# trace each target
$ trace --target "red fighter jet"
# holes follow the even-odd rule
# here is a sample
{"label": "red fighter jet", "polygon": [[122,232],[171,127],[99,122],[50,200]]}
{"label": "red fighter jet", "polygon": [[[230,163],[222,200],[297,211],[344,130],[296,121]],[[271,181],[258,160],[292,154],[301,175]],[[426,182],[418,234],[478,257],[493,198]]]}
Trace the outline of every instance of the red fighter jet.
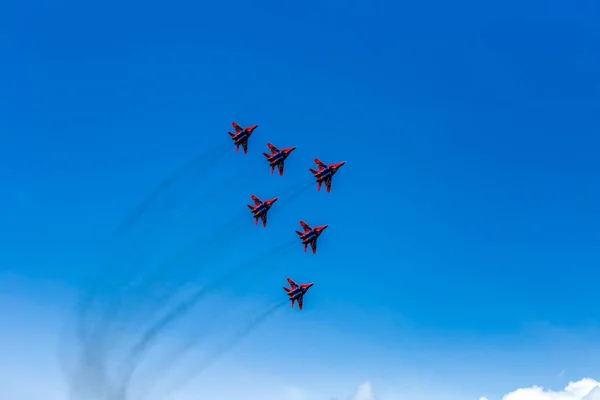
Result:
{"label": "red fighter jet", "polygon": [[316,254],[317,248],[317,240],[321,233],[329,226],[327,225],[320,226],[312,228],[307,224],[303,221],[300,221],[300,224],[304,230],[304,232],[299,232],[301,231],[296,230],[296,232],[300,237],[304,246],[304,252],[308,251],[307,250],[307,246],[310,245],[312,249],[313,254]]}
{"label": "red fighter jet", "polygon": [[267,225],[267,214],[269,210],[272,206],[278,199],[277,197],[270,200],[262,201],[254,195],[250,195],[256,206],[247,205],[252,212],[256,222],[255,225],[258,225],[259,219],[262,219],[263,225],[265,228]]}
{"label": "red fighter jet", "polygon": [[243,146],[244,154],[247,154],[248,144],[248,140],[251,135],[255,129],[259,126],[258,124],[245,128],[240,127],[237,123],[233,122],[232,121],[232,125],[237,133],[227,132],[232,138],[236,146],[236,154],[239,150],[239,145]]}
{"label": "red fighter jet", "polygon": [[321,185],[325,182],[326,190],[329,193],[331,189],[332,177],[338,170],[342,166],[346,163],[345,161],[335,164],[327,165],[321,161],[317,158],[315,158],[315,162],[320,170],[309,169],[314,175],[318,184],[318,191],[322,190],[321,189]]}
{"label": "red fighter jet", "polygon": [[309,289],[311,287],[315,284],[314,283],[304,284],[299,285],[289,278],[287,280],[291,287],[291,289],[284,286],[283,288],[287,293],[292,303],[291,304],[292,308],[294,308],[295,301],[298,301],[298,305],[300,310],[304,309],[303,308],[303,297]]}
{"label": "red fighter jet", "polygon": [[267,145],[271,151],[271,154],[263,153],[268,160],[270,164],[271,168],[271,173],[273,174],[276,166],[278,167],[280,176],[283,176],[284,172],[284,162],[291,152],[296,149],[296,146],[291,147],[280,150],[272,144],[268,143]]}

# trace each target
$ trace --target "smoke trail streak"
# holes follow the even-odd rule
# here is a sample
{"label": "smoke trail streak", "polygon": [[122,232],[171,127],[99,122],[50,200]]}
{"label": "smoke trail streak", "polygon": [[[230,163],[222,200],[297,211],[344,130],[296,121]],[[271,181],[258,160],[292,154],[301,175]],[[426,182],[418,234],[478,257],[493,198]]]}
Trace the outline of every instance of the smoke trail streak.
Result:
{"label": "smoke trail streak", "polygon": [[202,329],[192,336],[187,338],[184,343],[180,343],[177,348],[163,354],[160,361],[156,362],[156,368],[153,368],[145,374],[143,381],[141,384],[143,392],[137,396],[140,399],[145,399],[149,397],[154,388],[160,381],[165,379],[169,373],[176,365],[178,361],[197,345],[201,342],[203,338],[215,333],[219,336],[219,331],[223,326],[224,320],[230,321],[239,319],[229,317],[222,311],[216,315],[210,316],[206,314],[202,320],[206,321],[210,321],[211,325],[202,325]]}
{"label": "smoke trail streak", "polygon": [[302,188],[303,191],[305,187],[310,187],[315,185],[314,179],[310,178],[310,179],[306,178],[299,182],[293,183],[282,190],[282,196],[284,196],[289,197]]}
{"label": "smoke trail streak", "polygon": [[[119,313],[121,297],[113,307],[106,308],[104,317],[102,322],[98,322],[97,327],[103,331],[96,330],[96,335],[90,335],[86,338],[84,346],[88,348],[93,345],[99,354],[103,350],[106,356],[110,348],[106,347],[112,330],[116,329],[109,319],[109,317],[113,317],[117,318]],[[168,304],[172,297],[177,294],[177,289],[156,300],[160,305],[150,309],[150,314],[142,316],[141,320],[147,320],[162,311]],[[217,233],[231,232],[231,225],[236,222],[241,222],[241,214],[222,226]],[[209,257],[204,257],[206,260],[218,255],[215,247],[220,246],[218,242],[212,245],[212,251],[207,253]],[[114,338],[110,340],[111,347],[114,346]],[[160,276],[160,271],[155,271],[155,275]],[[96,355],[96,360],[103,357],[100,355]],[[167,269],[167,265],[163,265],[163,271]],[[179,255],[185,257],[187,253],[183,253]],[[121,399],[122,395],[117,395],[117,399]],[[191,243],[195,248],[196,243]],[[229,238],[228,235],[223,238]],[[104,338],[100,337],[103,334]]]}
{"label": "smoke trail streak", "polygon": [[[206,167],[214,164],[218,160],[225,154],[226,148],[220,152],[216,152],[220,146],[208,151],[209,156],[203,155],[199,156],[175,172],[164,180],[169,182],[169,185],[160,185],[150,197],[142,202],[137,208],[143,207],[145,211],[141,214],[137,213],[127,218],[139,224],[139,220],[143,214],[147,212],[147,208],[153,203],[158,202],[158,196],[164,191],[165,196],[169,194],[166,190],[170,185],[176,181],[181,181],[185,173],[190,172],[194,169],[200,169],[200,175],[194,177],[195,181],[208,174],[212,169]],[[144,229],[143,236],[149,236],[151,240],[165,223],[163,220],[154,226],[154,235],[147,234],[150,229]],[[126,249],[121,251],[129,252],[141,246],[140,239],[134,243],[129,244]],[[132,278],[139,269],[139,262],[135,267],[126,269],[128,273]],[[115,235],[114,241],[122,237],[122,232],[118,231]],[[179,193],[178,198],[182,198],[181,193]],[[114,268],[113,264],[107,269]],[[121,225],[128,222],[126,219]],[[133,224],[128,227],[133,229]],[[118,229],[123,230],[122,225]]]}
{"label": "smoke trail streak", "polygon": [[[159,281],[164,278],[164,274],[173,266],[189,257],[191,253],[197,251],[198,245],[204,243],[196,239],[190,242],[188,246],[173,259],[169,262],[161,264],[148,275],[143,276],[123,287],[117,298],[111,302],[110,307],[105,307],[97,318],[96,329],[91,329],[95,334],[90,333],[86,336],[79,339],[87,345],[100,346],[101,343],[108,340],[100,337],[109,338],[118,327],[114,324],[121,317],[126,300],[125,293],[133,294],[137,287],[145,287],[152,282]],[[179,292],[176,287],[172,290],[154,299],[155,307],[150,308],[148,312],[136,315],[135,323],[142,323],[142,321],[150,319],[164,310],[168,306],[172,298],[176,296]],[[207,244],[208,256],[203,259],[208,260],[219,255],[218,248],[221,244],[218,240],[216,243],[212,243]],[[220,228],[217,232],[231,232],[233,223],[240,219],[239,217],[229,221]],[[111,347],[114,347],[115,336],[111,341]],[[201,265],[202,258],[194,261]],[[200,272],[200,268],[196,268],[196,274]],[[110,350],[107,346],[104,351],[108,352]]]}
{"label": "smoke trail streak", "polygon": [[[145,277],[141,277],[135,281],[124,287],[121,294],[110,308],[106,308],[101,326],[105,336],[110,334],[116,327],[108,320],[112,318],[112,322],[118,319],[123,309],[124,298],[123,293],[133,293],[136,288],[150,286],[152,282],[162,281],[167,278],[163,275],[172,267],[186,259],[197,250],[198,246],[204,244],[205,240],[201,238],[196,238],[174,258],[171,261],[163,263],[158,266]],[[128,321],[140,324],[147,320],[151,320],[154,316],[162,312],[168,307],[170,302],[179,292],[179,286],[183,285],[183,283],[160,295],[155,294],[152,300],[155,306],[150,308],[144,313],[137,313],[134,321]],[[199,257],[193,262],[200,267],[196,267],[194,276],[188,277],[188,280],[194,279],[201,270],[202,265],[205,265],[220,254],[219,249],[222,245],[225,239],[229,239],[230,235],[224,235],[221,241],[211,242],[207,244],[206,253],[206,257]],[[241,215],[232,219],[220,227],[216,235],[220,233],[228,233],[235,229],[237,225],[242,223]]]}
{"label": "smoke trail streak", "polygon": [[[181,283],[171,287],[170,291],[159,294],[155,293],[150,303],[146,302],[146,304],[153,304],[153,306],[148,308],[145,312],[136,313],[129,321],[131,323],[140,324],[144,321],[151,320],[157,315],[163,312],[169,305],[172,299],[178,294],[183,283]],[[162,281],[167,278],[163,276],[169,269],[169,267],[173,266],[187,258],[197,250],[198,242],[193,240],[188,247],[177,255],[175,259],[160,265],[144,280],[139,280],[130,284],[131,288],[125,288],[123,292],[133,292],[135,287],[144,287],[151,286],[152,282]],[[207,263],[219,255],[218,247],[220,246],[220,242],[207,244],[207,257],[200,257],[193,261],[198,265],[195,269],[194,274],[187,279],[193,280]],[[105,311],[110,315],[117,319],[123,308],[124,299],[122,295],[115,303],[111,309]],[[104,329],[104,333],[109,333],[111,329],[116,329],[107,322],[105,322]],[[223,227],[228,228],[231,222]]]}
{"label": "smoke trail streak", "polygon": [[[102,328],[103,325],[100,320],[95,327],[89,326],[89,315],[98,295],[99,283],[97,279],[94,284],[90,289],[87,294],[81,297],[75,309],[76,320],[75,323],[75,334],[79,343],[81,350],[78,363],[81,368],[85,369],[87,365],[93,364],[93,358],[97,359],[101,358],[101,350],[97,348],[100,345],[102,333],[98,328]],[[148,198],[141,202],[133,212],[120,223],[116,230],[116,240],[136,225],[148,210],[157,200],[160,196],[165,191],[188,172],[198,168],[208,171],[211,171],[206,167],[216,161],[225,154],[226,150],[224,146],[218,146],[200,155],[176,170],[167,177],[161,181],[154,191]],[[114,269],[114,263],[108,262],[106,270]],[[91,349],[96,347],[95,352],[99,355],[91,356]],[[72,380],[76,381],[81,380],[74,377]],[[228,145],[227,150],[231,147]],[[102,271],[106,274],[107,271]]]}
{"label": "smoke trail streak", "polygon": [[124,233],[130,228],[145,214],[152,203],[156,201],[159,196],[175,182],[184,175],[194,169],[202,169],[207,172],[211,170],[206,167],[211,165],[217,160],[227,153],[230,147],[228,144],[226,149],[224,145],[220,145],[206,151],[201,155],[196,157],[174,171],[160,182],[151,194],[136,207],[133,212],[120,223],[116,230],[117,237]]}
{"label": "smoke trail streak", "polygon": [[[160,264],[152,270],[152,272],[144,278],[141,278],[136,281],[131,283],[125,290],[130,291],[137,287],[146,285],[152,282],[161,280],[162,275],[172,267],[178,264],[189,257],[191,252],[196,251],[202,245],[206,244],[207,247],[205,253],[208,257],[195,259],[194,264],[199,264],[219,255],[218,249],[224,244],[226,240],[230,239],[229,232],[236,229],[244,223],[241,213],[235,216],[231,219],[219,227],[211,236],[210,241],[206,240],[205,233],[199,235],[188,243],[178,254],[169,261]],[[159,299],[163,303],[171,297]]]}
{"label": "smoke trail streak", "polygon": [[[150,196],[144,200],[135,208],[133,212],[122,221],[117,228],[116,233],[116,238],[120,237],[128,230],[133,227],[148,210],[153,203],[157,201],[158,197],[165,191],[175,182],[188,172],[196,168],[201,168],[205,171],[211,171],[206,166],[210,165],[225,154],[226,150],[223,145],[221,145],[206,151],[201,155],[193,159],[181,167],[177,169],[161,181]],[[81,324],[84,319],[97,294],[99,283],[95,280],[96,284],[91,288],[90,292],[79,301],[76,312],[80,317]],[[105,273],[114,268],[114,259],[111,263],[109,260]],[[80,326],[78,331],[85,336],[84,327]],[[231,147],[227,145],[227,149]]]}
{"label": "smoke trail streak", "polygon": [[212,190],[188,204],[184,211],[180,212],[175,218],[175,223],[178,223],[186,217],[190,215],[195,211],[209,199],[214,196],[218,196],[221,192],[224,187],[230,186],[238,180],[246,177],[237,173],[234,174],[226,178],[219,181],[219,186],[211,188]]}
{"label": "smoke trail streak", "polygon": [[314,185],[311,183],[302,186],[298,186],[293,190],[287,193],[282,196],[281,195],[282,199],[288,199],[282,203],[278,210],[283,210],[290,206],[296,200],[300,198],[302,194],[306,193],[308,189],[309,189]]}
{"label": "smoke trail streak", "polygon": [[[109,319],[110,314],[116,310],[105,303],[104,305],[94,301],[97,295],[94,290],[80,301],[78,327],[77,332],[83,353],[85,353],[81,358],[81,363],[85,363],[92,364],[93,359],[101,359],[106,350],[109,339],[108,335],[110,332],[106,323]],[[181,167],[160,183],[150,197],[140,203],[130,216],[125,219],[117,228],[116,237],[121,237],[135,227],[159,199],[173,184],[195,168],[201,168],[204,163],[212,163],[226,151],[224,151],[220,155],[209,154],[204,161],[202,156]],[[92,307],[106,308],[104,318],[91,320],[89,314]],[[92,348],[95,354],[91,356]],[[291,193],[295,196],[295,192]]]}
{"label": "smoke trail streak", "polygon": [[82,358],[86,360],[78,371],[73,377],[73,379],[70,383],[70,391],[69,398],[73,400],[90,399],[105,399],[108,393],[109,384],[105,360],[100,352],[95,351],[93,347],[86,347]]}
{"label": "smoke trail streak", "polygon": [[[151,328],[144,336],[143,340],[139,342],[137,348],[141,349],[145,344],[152,340],[160,331],[176,321],[178,318],[182,317],[199,301],[211,292],[220,288],[225,284],[233,280],[238,275],[251,270],[258,264],[280,254],[296,242],[295,240],[283,244],[260,254],[253,258],[240,264],[223,275],[211,284],[199,289],[182,302],[173,310]],[[140,351],[132,351],[132,354],[136,354]]]}
{"label": "smoke trail streak", "polygon": [[283,244],[248,261],[241,264],[227,273],[223,275],[212,284],[200,289],[194,293],[187,299],[183,301],[169,313],[158,321],[144,333],[140,341],[137,342],[127,358],[127,362],[123,368],[120,390],[121,395],[126,398],[127,390],[131,379],[136,369],[140,362],[162,332],[164,331],[184,316],[201,300],[208,294],[232,280],[238,275],[251,269],[251,267],[281,253],[292,245],[296,243],[296,240]]}
{"label": "smoke trail streak", "polygon": [[[230,239],[229,233],[245,222],[244,217],[245,212],[241,212],[240,215],[233,218],[227,223],[220,227],[213,235],[213,240],[210,245],[212,250],[206,253],[194,261],[198,264],[205,264],[214,260],[219,254],[218,249],[223,245],[225,241]],[[196,238],[177,255],[174,259],[159,266],[154,270],[146,282],[162,281],[161,274],[172,266],[177,264],[183,259],[187,258],[190,252],[197,248],[198,244],[206,242],[201,238]],[[289,186],[284,192],[284,197],[288,200],[278,207],[278,211],[284,209],[292,203],[314,185],[312,178],[308,181],[305,180],[303,185],[296,183]],[[160,305],[151,310],[149,315],[143,315],[146,320],[161,311],[167,306],[172,297],[177,294],[177,290],[173,290],[154,300]],[[126,289],[129,293],[133,287],[145,285],[140,281],[134,283]],[[225,236],[219,236],[225,232]]]}
{"label": "smoke trail streak", "polygon": [[[153,385],[155,385],[166,373],[183,355],[191,350],[199,341],[203,336],[201,333],[195,336],[187,343],[171,353],[168,358],[160,363],[160,370],[156,371],[156,377],[151,380],[151,384],[146,389],[145,394],[148,394],[151,390]],[[250,269],[243,271],[249,274],[246,279],[256,279],[260,276],[259,274],[265,273],[271,271],[279,266],[277,263],[264,263],[262,268],[259,267]],[[201,332],[205,334],[209,332],[205,330]]]}
{"label": "smoke trail streak", "polygon": [[[248,179],[250,175],[253,171],[246,169],[238,173],[237,171],[225,178],[220,179],[209,187],[202,196],[199,197],[178,209],[173,217],[173,221],[169,225],[169,227],[174,228],[180,227],[184,221],[188,221],[193,214],[210,200],[218,200],[218,196],[223,196],[223,189],[230,187],[235,183]],[[154,239],[159,239],[155,236],[162,230],[162,225],[153,229],[155,230]],[[203,207],[210,210],[210,207]]]}
{"label": "smoke trail streak", "polygon": [[[139,277],[121,289],[121,294],[118,300],[107,311],[114,319],[118,319],[123,307],[123,297],[126,293],[131,297],[132,292],[138,288],[147,286],[156,281],[162,281],[161,275],[172,267],[188,257],[192,251],[196,250],[206,242],[206,238],[198,237],[193,240],[171,260],[163,263],[152,269],[151,272]],[[225,240],[231,237],[227,234],[221,237],[224,233],[228,233],[233,230],[237,230],[238,224],[242,224],[243,216],[241,211],[240,214],[235,216],[230,220],[218,228],[216,232],[210,235],[219,239],[216,243],[213,240],[206,248],[208,256],[205,260],[200,259],[196,260],[198,264],[219,254],[218,250]],[[185,211],[181,212],[178,216],[172,227],[177,228],[184,219],[189,218],[193,211],[216,193],[212,192],[200,197],[187,206]],[[224,185],[227,186],[239,179],[243,179],[245,175],[236,173],[226,179],[222,180],[220,185],[217,189]],[[168,302],[178,291],[174,290],[160,298],[154,299],[164,307]],[[161,309],[155,309],[148,315],[135,314],[140,319],[149,318]],[[135,265],[134,269],[140,269],[144,263],[144,258]],[[106,321],[103,323],[105,331],[107,330]],[[221,191],[217,190],[217,194]]]}
{"label": "smoke trail streak", "polygon": [[[159,398],[164,398],[172,393],[208,368],[214,364],[218,359],[229,351],[272,316],[280,309],[288,303],[288,299],[286,299],[274,304],[252,320],[235,334],[232,339],[222,345],[217,347],[213,354],[208,357],[205,362],[194,368],[194,370],[190,372],[169,387]],[[197,342],[193,341],[182,351],[187,351]]]}

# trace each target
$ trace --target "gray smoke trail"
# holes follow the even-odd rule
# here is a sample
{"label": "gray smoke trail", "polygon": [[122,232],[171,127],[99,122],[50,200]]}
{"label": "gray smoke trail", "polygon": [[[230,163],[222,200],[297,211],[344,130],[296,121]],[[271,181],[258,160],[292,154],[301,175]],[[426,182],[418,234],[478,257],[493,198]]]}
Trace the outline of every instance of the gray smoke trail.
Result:
{"label": "gray smoke trail", "polygon": [[306,193],[313,186],[313,182],[308,182],[304,184],[298,184],[286,191],[280,196],[282,200],[282,205],[277,209],[281,210],[285,209],[292,204],[296,200],[300,198],[302,194]]}
{"label": "gray smoke trail", "polygon": [[[111,306],[106,308],[102,324],[105,334],[110,333],[109,316],[113,320],[118,320],[122,313],[125,301],[131,298],[135,298],[137,292],[152,285],[153,282],[164,282],[166,278],[164,274],[204,246],[208,257],[195,259],[197,265],[207,264],[208,260],[219,255],[219,250],[226,239],[230,238],[229,232],[238,231],[238,226],[245,222],[245,213],[241,212],[230,220],[219,227],[215,232],[209,233],[205,232],[192,241],[172,259],[160,264],[123,287],[119,295]],[[151,307],[146,313],[140,312],[135,313],[136,322],[149,319],[161,311],[178,292],[176,286],[169,291],[153,299],[155,303],[160,304],[156,307]],[[178,224],[184,219],[189,218],[193,210],[201,205],[216,193],[207,193],[188,205],[185,211],[181,212],[174,223]],[[217,194],[222,185],[227,186],[239,179],[243,179],[245,175],[237,173],[223,180],[220,186],[216,188]],[[134,268],[141,269],[144,262],[142,258]],[[196,275],[201,268],[195,268]],[[187,280],[194,279],[191,275]],[[207,244],[207,239],[211,240]],[[203,236],[210,236],[209,238]]]}
{"label": "gray smoke trail", "polygon": [[[95,279],[94,284],[86,294],[80,298],[75,310],[76,320],[74,324],[76,339],[80,346],[79,367],[82,371],[89,371],[83,374],[87,377],[91,375],[92,370],[96,376],[100,374],[99,360],[104,356],[100,354],[104,347],[102,330],[104,326],[102,318],[93,325],[89,319],[93,306],[101,306],[98,302],[99,279]],[[208,166],[224,155],[226,150],[224,146],[218,146],[202,154],[176,170],[160,182],[154,191],[148,198],[141,202],[135,210],[119,224],[116,233],[116,240],[136,225],[148,210],[169,187],[187,173],[197,168],[209,172]],[[99,381],[99,378],[82,379],[82,377],[74,377],[70,378],[73,387],[73,382],[79,382],[79,388],[73,389],[74,395],[77,399],[82,399],[85,381]],[[99,275],[106,275],[114,266],[114,262],[108,262],[107,268]],[[99,392],[96,388],[93,392]],[[63,360],[63,364],[67,362]]]}
{"label": "gray smoke trail", "polygon": [[169,386],[159,398],[164,398],[172,393],[185,384],[194,377],[198,375],[211,366],[222,356],[229,351],[262,324],[265,322],[280,309],[288,303],[288,299],[285,299],[274,304],[252,320],[235,334],[231,339],[222,345],[217,347],[213,353],[202,363],[196,367],[186,375],[182,377],[175,383]]}
{"label": "gray smoke trail", "polygon": [[[142,285],[146,282],[156,280],[166,271],[174,265],[177,264],[188,257],[191,251],[196,250],[202,245],[207,243],[208,247],[205,253],[214,256],[218,254],[218,250],[230,237],[230,233],[238,229],[245,224],[247,224],[247,211],[241,210],[231,218],[219,226],[216,230],[208,232],[205,230],[203,231],[193,239],[174,257],[169,261],[158,265],[153,271],[150,279],[136,283],[137,286]],[[126,289],[131,289],[131,286]],[[198,262],[202,260],[195,260]]]}
{"label": "gray smoke trail", "polygon": [[91,346],[89,346],[83,349],[84,353],[82,357],[85,361],[73,376],[73,380],[70,383],[70,388],[69,399],[74,400],[105,400],[109,393],[109,382],[105,360],[102,353]]}
{"label": "gray smoke trail", "polygon": [[[145,276],[133,282],[124,289],[124,292],[133,293],[134,288],[150,286],[154,282],[160,282],[166,279],[165,274],[175,266],[179,264],[185,260],[189,260],[190,256],[196,254],[199,249],[203,248],[205,252],[199,254],[193,261],[196,266],[194,275],[187,277],[188,281],[194,279],[201,270],[203,265],[206,265],[221,254],[220,250],[224,243],[231,238],[230,232],[239,230],[242,225],[248,222],[243,220],[244,215],[240,214],[235,216],[217,229],[209,238],[204,237],[207,234],[200,235],[194,239],[169,261],[160,264],[154,268]],[[149,318],[159,312],[168,305],[171,299],[179,293],[178,287],[174,287],[170,291],[159,296],[155,294],[154,302],[159,303],[158,307],[152,309],[151,314],[143,316]]]}
{"label": "gray smoke trail", "polygon": [[219,180],[218,186],[214,186],[210,188],[211,190],[206,193],[202,196],[194,200],[186,206],[184,210],[176,215],[175,218],[174,224],[178,224],[185,220],[196,211],[210,199],[216,196],[221,195],[223,189],[231,186],[235,183],[240,180],[247,179],[247,174],[241,174],[236,172],[226,178]]}
{"label": "gray smoke trail", "polygon": [[[192,240],[174,257],[170,260],[162,263],[153,268],[151,272],[147,274],[146,279],[141,279],[127,287],[125,291],[129,292],[133,287],[142,286],[158,279],[162,281],[161,274],[188,257],[190,252],[192,252],[208,242],[209,246],[206,249],[207,259],[197,259],[196,263],[204,262],[218,255],[218,251],[222,245],[231,239],[231,232],[236,231],[249,221],[248,215],[251,215],[245,207],[240,207],[240,212],[213,231],[209,232],[204,230]],[[220,185],[215,190],[217,194],[221,193],[220,187],[225,186],[230,186],[234,181],[247,179],[250,173],[249,169],[244,171],[235,173],[227,179],[219,181]],[[200,207],[209,195],[197,200],[188,206],[187,210],[178,215],[178,221],[187,217],[188,220],[193,211]],[[211,207],[205,207],[204,212],[211,212]]]}
{"label": "gray smoke trail", "polygon": [[[185,354],[191,350],[199,341],[203,336],[201,333],[195,336],[185,344],[180,347],[176,350],[170,353],[168,357],[160,363],[160,369],[156,372],[155,377],[151,380],[151,384],[147,387],[144,393],[147,394],[151,391],[153,386],[159,381],[161,377],[164,377],[168,370]],[[259,267],[245,270],[244,272],[255,275],[252,273],[254,272],[266,273],[279,266],[275,263],[264,263],[260,269]],[[205,329],[202,333],[208,333]],[[259,277],[253,277],[251,279],[256,279]],[[245,279],[250,279],[250,276],[249,276]],[[290,242],[291,246],[294,242]]]}
{"label": "gray smoke trail", "polygon": [[128,387],[132,377],[138,365],[162,332],[168,328],[184,316],[201,300],[210,293],[220,288],[225,284],[239,276],[243,273],[250,270],[255,264],[259,264],[267,260],[272,257],[280,254],[296,242],[295,240],[283,244],[248,261],[241,264],[227,273],[223,275],[212,284],[200,289],[194,293],[187,299],[183,301],[170,312],[154,324],[146,331],[127,357],[127,361],[120,376],[122,377],[120,387],[120,397],[126,398]]}
{"label": "gray smoke trail", "polygon": [[162,193],[185,174],[195,169],[200,169],[207,173],[210,171],[209,166],[226,154],[230,150],[230,146],[219,145],[209,150],[205,151],[202,155],[198,156],[182,166],[178,168],[160,182],[151,194],[139,204],[129,216],[119,224],[116,230],[116,235],[119,236],[123,234],[127,231],[147,212],[149,207],[155,202]]}
{"label": "gray smoke trail", "polygon": [[[193,177],[195,183],[201,178],[206,176],[213,169],[208,167],[214,165],[225,153],[228,149],[224,148],[218,151],[223,146],[218,146],[210,150],[199,156],[174,172],[161,183],[150,197],[144,200],[128,218],[117,228],[117,232],[113,240],[117,241],[123,238],[125,231],[132,230],[135,224],[139,226],[141,217],[148,212],[149,207],[157,203],[161,194],[168,195],[167,189],[175,183],[182,180],[183,176],[189,173],[189,175],[197,169],[200,173]],[[142,241],[139,236],[152,239],[161,229],[165,222],[164,221],[153,224],[154,232],[151,227],[145,227],[141,235],[138,235],[136,243],[128,243],[121,253],[125,252],[131,254],[134,250],[138,250],[141,254],[137,263],[126,269],[121,268],[114,262],[118,258],[119,254],[115,255],[112,260],[104,271],[102,271],[104,276],[111,275],[111,271],[118,272],[123,276],[124,271],[130,276],[126,280],[134,278],[144,260],[144,253],[142,247]],[[184,197],[179,192],[177,196],[179,201]]]}
{"label": "gray smoke trail", "polygon": [[[225,189],[235,186],[241,181],[247,180],[253,172],[251,169],[245,169],[242,171],[237,171],[225,178],[220,179],[216,182],[210,185],[205,187],[205,193],[201,196],[193,200],[179,209],[168,227],[173,228],[178,228],[185,222],[189,222],[192,218],[196,211],[200,210],[205,214],[207,209],[210,213],[211,207],[206,207],[208,200],[219,200],[219,197],[226,196]],[[162,225],[154,227],[154,234],[152,239],[157,241],[160,237],[160,233],[164,231],[165,227]],[[205,208],[203,211],[201,207]]]}
{"label": "gray smoke trail", "polygon": [[[211,170],[206,167],[212,164],[223,156],[230,146],[226,148],[222,145],[206,151],[205,152],[174,171],[160,182],[151,195],[140,203],[133,212],[122,221],[117,228],[116,233],[116,240],[133,227],[158,199],[160,195],[164,192],[175,182],[187,173],[197,168],[201,169],[206,173]],[[77,309],[77,314],[81,317],[79,318],[80,324],[78,331],[85,336],[85,328],[81,325],[84,321],[89,309],[93,304],[98,294],[98,288],[100,284],[100,279],[94,279],[95,284],[87,294],[79,302]],[[113,260],[108,262],[106,267],[100,274],[106,276],[111,270],[115,271],[115,265],[114,256],[112,256]]]}
{"label": "gray smoke trail", "polygon": [[[231,231],[238,231],[242,224],[248,223],[244,219],[246,211],[240,210],[240,213],[223,224],[213,233],[204,233],[193,240],[171,260],[158,265],[146,274],[131,282],[127,286],[123,287],[121,292],[111,306],[105,308],[103,317],[100,324],[104,336],[109,336],[117,327],[112,323],[119,318],[123,311],[123,305],[127,298],[135,297],[140,288],[150,287],[153,282],[164,282],[167,278],[166,273],[185,260],[189,261],[189,257],[203,247],[205,252],[196,257],[193,263],[197,265],[194,275],[188,277],[187,281],[193,280],[201,270],[201,267],[220,255],[220,248],[230,237]],[[159,294],[155,294],[152,303],[157,305],[148,308],[145,312],[138,312],[131,316],[134,320],[129,319],[128,323],[141,324],[145,321],[151,320],[154,316],[163,312],[173,298],[179,294],[179,287],[183,285],[183,281],[178,285],[173,285],[169,291]]]}
{"label": "gray smoke trail", "polygon": [[295,193],[296,195],[301,192],[302,192],[308,188],[315,186],[314,179],[310,178],[305,178],[300,182],[296,182],[288,186],[282,190],[282,196],[289,197],[293,197]]}
{"label": "gray smoke trail", "polygon": [[[86,361],[81,361],[82,364],[88,364],[93,363],[98,364],[98,361],[89,359],[92,349],[96,353],[95,360],[106,358],[116,343],[116,338],[113,334],[116,328],[115,323],[118,319],[122,311],[122,307],[125,300],[124,294],[128,292],[133,295],[133,288],[144,284],[138,280],[123,288],[122,293],[108,306],[101,310],[96,322],[87,333],[80,331],[79,336],[79,341],[87,358]],[[156,300],[161,305],[150,309],[150,312],[146,315],[141,314],[136,316],[136,322],[140,323],[144,320],[150,319],[155,315],[162,311],[168,304],[171,299],[179,292],[175,289]],[[159,279],[161,273],[167,271],[169,266],[175,265],[175,263],[188,255],[190,251],[194,251],[198,246],[198,241],[191,243],[187,252],[180,253],[178,258],[167,264],[154,273],[155,279]],[[240,215],[233,218],[217,230],[217,238],[219,233],[231,232],[234,224],[241,221],[243,216]],[[208,254],[214,256],[218,255],[217,247],[222,244],[218,242],[206,247],[211,250]],[[82,386],[82,379],[72,378],[79,382],[77,386]],[[88,386],[97,385],[94,379],[88,379],[92,382]],[[84,369],[90,369],[83,365],[80,367]],[[84,327],[80,320],[80,329]],[[99,370],[98,367],[94,367],[95,372]],[[117,400],[122,396],[117,394]],[[79,398],[82,392],[79,389]],[[96,388],[93,392],[97,392]]]}
{"label": "gray smoke trail", "polygon": [[[211,247],[210,251],[204,253],[202,257],[195,260],[196,264],[205,264],[210,262],[219,254],[218,250],[224,243],[230,239],[229,233],[237,229],[246,223],[245,213],[248,213],[244,210],[222,226],[212,235]],[[204,243],[203,239],[199,237],[190,242],[174,259],[159,266],[155,269],[150,278],[145,282],[162,281],[161,273],[168,270],[182,260],[188,258],[190,252],[197,248],[197,243]],[[278,206],[278,210],[285,209],[310,188],[315,185],[312,179],[306,180],[302,183],[297,183],[290,185],[287,189],[283,191],[282,199],[284,199],[284,203]],[[173,296],[177,294],[177,291],[172,291],[161,298],[155,300],[165,307]],[[145,285],[137,281],[136,286]],[[161,311],[158,307],[154,312]]]}

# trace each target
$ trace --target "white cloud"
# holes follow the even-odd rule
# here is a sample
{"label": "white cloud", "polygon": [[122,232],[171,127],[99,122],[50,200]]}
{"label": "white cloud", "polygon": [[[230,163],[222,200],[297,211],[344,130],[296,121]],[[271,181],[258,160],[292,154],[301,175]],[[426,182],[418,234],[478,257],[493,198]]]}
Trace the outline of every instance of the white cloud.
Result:
{"label": "white cloud", "polygon": [[[600,400],[600,382],[589,378],[585,378],[575,382],[570,382],[564,390],[558,391],[547,390],[538,386],[518,389],[504,396],[501,400]],[[485,397],[479,400],[487,400]]]}
{"label": "white cloud", "polygon": [[307,399],[303,391],[299,388],[295,386],[287,386],[289,387],[284,387],[282,391],[283,392],[281,397],[286,400],[303,400]]}
{"label": "white cloud", "polygon": [[371,383],[369,382],[365,382],[359,386],[357,391],[356,393],[352,398],[352,400],[376,400],[375,394],[374,394]]}

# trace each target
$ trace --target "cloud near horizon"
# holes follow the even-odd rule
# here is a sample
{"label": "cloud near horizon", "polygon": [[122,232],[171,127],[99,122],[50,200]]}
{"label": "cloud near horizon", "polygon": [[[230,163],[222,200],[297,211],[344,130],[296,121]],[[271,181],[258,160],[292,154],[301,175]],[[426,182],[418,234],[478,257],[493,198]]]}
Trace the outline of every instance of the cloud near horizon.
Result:
{"label": "cloud near horizon", "polygon": [[[554,391],[545,389],[539,386],[534,386],[527,388],[518,389],[503,396],[501,400],[600,400],[600,382],[590,378],[584,378],[576,382],[571,382],[561,391]],[[494,400],[482,396],[479,400]]]}
{"label": "cloud near horizon", "polygon": [[[500,400],[600,400],[600,381],[590,378],[584,378],[575,382],[571,382],[561,391],[554,391],[538,386],[517,389],[503,396]],[[370,382],[365,382],[359,386],[354,396],[350,397],[351,400],[377,400]],[[482,397],[478,400],[495,400]]]}
{"label": "cloud near horizon", "polygon": [[[479,400],[600,400],[600,382],[591,378],[584,378],[575,382],[570,382],[562,391],[554,391],[535,385],[530,387],[517,389],[505,395],[500,399],[494,399],[480,396]],[[343,398],[350,400],[381,400],[376,396],[371,383],[368,381],[359,385],[354,395]],[[295,400],[306,400],[310,397],[296,388],[295,390],[291,390],[286,399]],[[336,396],[329,400],[340,400]]]}
{"label": "cloud near horizon", "polygon": [[352,398],[352,400],[376,400],[375,394],[374,394],[371,383],[369,382],[365,382],[359,386],[356,393]]}

